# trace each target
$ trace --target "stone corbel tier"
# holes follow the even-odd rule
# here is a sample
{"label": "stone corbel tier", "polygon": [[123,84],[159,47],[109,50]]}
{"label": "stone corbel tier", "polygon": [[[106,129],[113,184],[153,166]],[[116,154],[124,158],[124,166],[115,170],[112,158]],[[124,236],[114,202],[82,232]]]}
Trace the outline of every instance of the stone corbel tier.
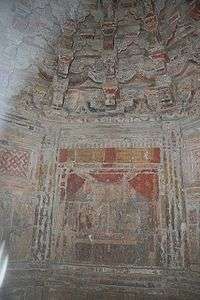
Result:
{"label": "stone corbel tier", "polygon": [[58,56],[58,60],[57,71],[53,79],[53,107],[57,109],[62,108],[64,99],[64,95],[68,88],[69,81],[68,77],[69,71],[70,66],[74,58],[73,53],[71,50],[67,49],[62,49],[62,51],[59,51]]}
{"label": "stone corbel tier", "polygon": [[105,92],[105,106],[108,107],[115,107],[116,105],[116,99],[119,98],[119,87],[117,82],[115,81],[107,81],[103,86],[104,94]]}
{"label": "stone corbel tier", "polygon": [[103,35],[103,46],[104,50],[110,50],[114,49],[114,38],[117,28],[116,24],[115,22],[111,22],[107,21],[107,22],[102,23],[101,28]]}
{"label": "stone corbel tier", "polygon": [[66,50],[59,53],[58,58],[57,75],[62,78],[67,78],[69,70],[70,65],[72,62],[74,58],[73,53],[71,50]]}

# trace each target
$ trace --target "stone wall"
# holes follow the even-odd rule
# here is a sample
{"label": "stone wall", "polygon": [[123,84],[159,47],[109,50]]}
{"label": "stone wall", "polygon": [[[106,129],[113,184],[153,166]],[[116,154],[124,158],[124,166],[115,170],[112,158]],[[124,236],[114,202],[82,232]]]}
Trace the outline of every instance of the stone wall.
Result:
{"label": "stone wall", "polygon": [[199,1],[76,1],[27,1],[1,1],[0,44],[2,55],[0,59],[0,126],[0,239],[5,240],[9,258],[9,267],[4,286],[0,293],[0,299],[123,299],[198,299],[200,292],[199,286],[200,256],[200,218],[199,127]]}
{"label": "stone wall", "polygon": [[[195,144],[195,135],[187,125],[178,128],[178,123],[167,122],[161,125],[148,126],[132,124],[105,124],[100,126],[96,124],[69,125],[62,128],[24,128],[8,125],[6,132],[1,136],[1,162],[3,175],[1,177],[1,237],[7,241],[7,247],[10,257],[10,264],[2,295],[12,299],[31,299],[37,296],[43,299],[65,299],[66,292],[74,299],[89,299],[93,297],[117,297],[135,299],[156,299],[163,295],[178,299],[192,299],[198,295],[199,269],[199,224],[198,181],[191,164],[198,173],[197,160],[193,163],[192,156],[198,148],[198,137]],[[115,133],[115,139],[107,139]],[[88,133],[81,139],[83,132]],[[190,176],[188,172],[192,173],[194,177]]]}

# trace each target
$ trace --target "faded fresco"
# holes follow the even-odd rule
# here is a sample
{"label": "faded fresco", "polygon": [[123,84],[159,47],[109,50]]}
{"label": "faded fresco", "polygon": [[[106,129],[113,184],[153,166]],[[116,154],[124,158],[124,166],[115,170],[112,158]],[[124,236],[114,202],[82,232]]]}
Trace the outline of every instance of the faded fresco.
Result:
{"label": "faded fresco", "polygon": [[169,1],[159,0],[20,0],[12,1],[0,0],[0,242],[4,239],[9,257],[9,270],[0,294],[0,299],[28,300],[65,299],[120,299],[124,300],[169,299],[188,300],[199,299],[200,291],[200,126],[200,5],[198,0]]}
{"label": "faded fresco", "polygon": [[[107,148],[105,149],[87,149],[75,150],[76,158],[79,163],[85,162],[92,162],[92,154],[94,165],[101,162],[101,166],[95,170],[84,170],[83,165],[80,172],[69,170],[66,175],[63,166],[63,175],[61,175],[59,192],[60,200],[65,205],[65,211],[63,227],[68,229],[73,237],[72,244],[72,260],[102,264],[136,264],[141,265],[156,264],[156,259],[159,261],[157,250],[158,224],[159,221],[157,209],[159,198],[158,176],[156,169],[147,169],[131,171],[124,168],[120,168],[119,164],[124,163],[130,167],[130,165],[146,163],[160,163],[159,149],[121,149]],[[61,149],[59,158],[60,162],[70,161],[73,150]]]}

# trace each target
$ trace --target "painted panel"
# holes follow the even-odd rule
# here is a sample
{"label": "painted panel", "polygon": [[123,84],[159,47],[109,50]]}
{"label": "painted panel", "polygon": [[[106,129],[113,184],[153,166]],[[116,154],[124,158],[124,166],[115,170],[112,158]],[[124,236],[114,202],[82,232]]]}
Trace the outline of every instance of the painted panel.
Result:
{"label": "painted panel", "polygon": [[28,169],[30,158],[30,154],[28,151],[16,149],[9,149],[1,148],[0,151],[0,169],[1,175],[7,175],[11,176],[24,177],[26,178],[28,174]]}
{"label": "painted panel", "polygon": [[160,148],[131,148],[127,149],[109,148],[87,149],[89,148],[79,149],[67,149],[63,148],[59,150],[58,161],[60,163],[72,162],[83,163],[97,163],[99,162],[110,165],[114,163],[160,163]]}
{"label": "painted panel", "polygon": [[[63,220],[61,223],[61,232],[57,241],[58,249],[61,242],[63,256],[75,262],[102,264],[115,264],[156,265],[159,260],[159,250],[157,244],[159,222],[158,211],[158,197],[159,193],[158,178],[158,174],[155,168],[151,168],[141,167],[133,171],[129,168],[118,168],[116,162],[120,162],[127,163],[127,167],[135,164],[130,162],[130,157],[137,161],[137,167],[140,161],[144,166],[144,161],[149,162],[158,162],[160,159],[159,149],[121,149],[109,148],[97,150],[98,149],[84,149],[74,150],[76,159],[81,163],[76,165],[76,169],[68,169],[66,165],[59,164],[60,174],[59,193],[60,205],[62,209]],[[98,151],[98,157],[102,158],[101,165],[97,168],[84,168],[83,163],[91,161],[93,157],[93,153],[97,154]],[[66,149],[59,152],[64,153]]]}

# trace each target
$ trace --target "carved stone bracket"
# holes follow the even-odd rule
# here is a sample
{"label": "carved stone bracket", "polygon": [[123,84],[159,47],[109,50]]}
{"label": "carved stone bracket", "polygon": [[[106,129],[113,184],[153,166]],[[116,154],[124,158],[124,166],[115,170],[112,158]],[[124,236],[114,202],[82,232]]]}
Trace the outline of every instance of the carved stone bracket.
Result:
{"label": "carved stone bracket", "polygon": [[106,97],[105,102],[106,107],[115,107],[116,105],[116,99],[119,98],[119,87],[117,83],[118,82],[112,81],[108,81],[103,85],[103,89]]}
{"label": "carved stone bracket", "polygon": [[103,46],[104,50],[110,50],[114,49],[114,38],[116,31],[117,27],[115,23],[113,22],[104,22],[102,25],[102,31],[104,40],[103,41]]}

